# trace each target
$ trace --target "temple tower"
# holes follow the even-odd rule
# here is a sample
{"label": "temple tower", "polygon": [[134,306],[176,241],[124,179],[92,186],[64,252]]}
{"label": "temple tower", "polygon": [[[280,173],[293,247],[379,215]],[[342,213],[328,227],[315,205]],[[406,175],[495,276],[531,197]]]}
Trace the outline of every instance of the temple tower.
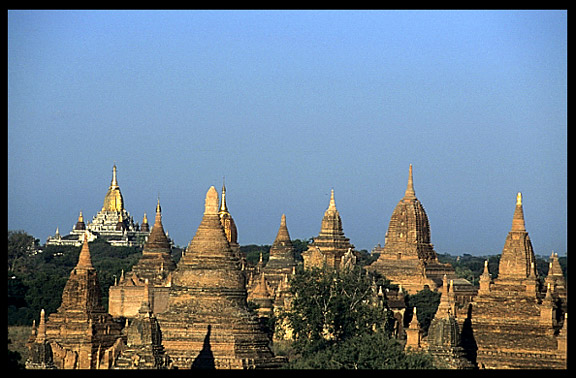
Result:
{"label": "temple tower", "polygon": [[280,226],[275,239],[270,249],[269,259],[262,270],[266,275],[267,280],[275,291],[279,285],[283,280],[285,275],[290,275],[297,264],[294,255],[294,247],[291,241],[286,222],[286,217],[284,213],[281,218]]}
{"label": "temple tower", "polygon": [[431,242],[429,220],[422,204],[416,197],[414,188],[412,164],[409,168],[408,181],[404,196],[397,204],[390,219],[388,230],[385,237],[385,246],[379,250],[380,256],[369,268],[379,272],[396,284],[401,284],[409,293],[414,294],[428,285],[432,291],[442,285],[442,278],[446,273],[450,278],[454,278],[454,269],[448,264],[439,264],[436,253]]}
{"label": "temple tower", "polygon": [[334,196],[334,191],[332,188],[329,206],[325,212],[322,220],[320,233],[309,246],[307,251],[302,254],[305,268],[326,266],[331,269],[340,269],[341,259],[349,249],[354,250],[354,246],[350,243],[349,239],[345,237],[343,230],[341,217],[336,207]]}
{"label": "temple tower", "polygon": [[117,168],[114,163],[111,182],[105,196],[101,210],[93,217],[91,222],[85,223],[84,218],[81,212],[77,222],[69,235],[61,236],[56,235],[48,238],[46,245],[68,245],[81,246],[85,229],[88,233],[89,241],[99,238],[103,238],[110,244],[114,246],[130,246],[143,245],[149,232],[146,228],[140,229],[126,209],[123,196],[118,183]]}
{"label": "temple tower", "polygon": [[85,237],[77,264],[70,274],[62,295],[62,302],[56,313],[50,314],[44,323],[45,330],[37,333],[51,345],[54,366],[60,369],[91,369],[99,367],[99,360],[98,349],[105,349],[111,347],[121,336],[122,324],[114,321],[101,304],[101,293],[96,271],[92,265],[88,242]]}
{"label": "temple tower", "polygon": [[157,314],[163,337],[163,344],[174,365],[179,368],[201,367],[230,368],[245,368],[278,366],[278,361],[270,350],[268,337],[263,331],[255,314],[251,313],[247,306],[247,294],[240,260],[231,248],[219,216],[218,194],[213,186],[206,194],[204,215],[200,224],[172,276],[168,309],[163,313]]}
{"label": "temple tower", "polygon": [[534,266],[535,258],[530,239],[526,230],[522,205],[522,196],[518,192],[511,230],[507,236],[500,261],[499,276],[493,279],[491,283],[487,263],[481,279],[481,289],[472,303],[475,314],[473,329],[477,347],[477,359],[479,366],[487,368],[543,369],[565,368],[566,356],[558,351],[556,335],[561,324],[555,321],[557,313],[552,295],[542,296],[537,287],[537,273]]}
{"label": "temple tower", "polygon": [[499,274],[497,280],[501,282],[518,283],[523,282],[532,275],[537,275],[534,265],[535,259],[534,253],[530,239],[526,230],[524,215],[522,204],[522,195],[519,191],[517,197],[515,210],[513,215],[512,226],[508,234],[503,248],[499,266]]}
{"label": "temple tower", "polygon": [[[164,311],[168,306],[169,276],[176,267],[171,255],[171,244],[163,228],[160,201],[158,198],[156,209],[155,222],[144,246],[140,260],[132,267],[132,271],[121,277],[120,281],[109,288],[109,312],[114,316],[136,317],[143,301],[148,302],[153,312],[158,313]],[[145,286],[147,280],[151,289],[146,293]]]}

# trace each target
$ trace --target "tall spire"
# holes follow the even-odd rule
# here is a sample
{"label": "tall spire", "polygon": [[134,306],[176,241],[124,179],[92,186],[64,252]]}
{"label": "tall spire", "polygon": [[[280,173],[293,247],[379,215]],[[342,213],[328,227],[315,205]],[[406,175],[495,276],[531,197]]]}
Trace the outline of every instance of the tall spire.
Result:
{"label": "tall spire", "polygon": [[290,237],[289,234],[286,223],[286,218],[285,214],[282,214],[280,226],[275,240],[274,243],[279,244],[277,243],[286,242],[291,243]]}
{"label": "tall spire", "polygon": [[336,208],[334,196],[334,189],[331,189],[331,196],[329,205],[328,210],[333,210],[333,211],[337,210]]}
{"label": "tall spire", "polygon": [[414,189],[413,184],[413,177],[412,164],[410,164],[409,167],[409,173],[408,182],[404,198],[407,199],[411,199],[416,198]]}
{"label": "tall spire", "polygon": [[221,213],[228,213],[228,211],[226,201],[226,195],[225,178],[223,178],[222,193],[222,198],[219,211]]}
{"label": "tall spire", "polygon": [[113,169],[113,174],[111,184],[111,186],[118,186],[117,179],[117,169],[115,164],[114,162]]}
{"label": "tall spire", "polygon": [[518,192],[517,196],[515,212],[514,212],[511,231],[515,231],[526,232],[525,221],[523,212],[522,201],[522,196],[521,192]]}
{"label": "tall spire", "polygon": [[80,253],[78,262],[76,266],[76,269],[94,269],[91,262],[91,258],[89,249],[88,244],[88,234],[87,231],[84,235],[82,248]]}

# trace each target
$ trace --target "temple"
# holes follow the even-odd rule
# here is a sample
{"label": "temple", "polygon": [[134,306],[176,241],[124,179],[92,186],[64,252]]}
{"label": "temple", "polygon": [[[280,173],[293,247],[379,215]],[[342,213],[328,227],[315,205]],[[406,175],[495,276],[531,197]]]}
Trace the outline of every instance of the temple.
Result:
{"label": "temple", "polygon": [[158,198],[156,209],[155,222],[144,246],[140,260],[132,267],[132,271],[122,275],[119,281],[109,288],[109,313],[114,316],[131,317],[137,316],[143,302],[147,302],[152,312],[157,313],[164,311],[167,307],[167,301],[169,289],[169,279],[171,272],[175,270],[175,264],[171,256],[171,245],[163,228],[160,202]]}
{"label": "temple", "polygon": [[81,246],[84,235],[88,230],[87,238],[88,237],[89,242],[101,237],[113,246],[139,246],[143,245],[149,233],[149,228],[147,218],[145,213],[143,219],[142,226],[135,222],[130,214],[124,207],[124,200],[118,184],[116,166],[114,163],[111,183],[105,196],[102,208],[93,218],[91,222],[86,225],[82,212],[80,211],[79,217],[70,234],[62,236],[57,228],[55,235],[48,237],[46,245],[66,245]]}
{"label": "temple", "polygon": [[200,367],[209,367],[236,369],[251,368],[278,367],[284,359],[274,357],[269,345],[270,339],[261,328],[257,317],[248,310],[247,303],[247,293],[240,259],[230,246],[219,216],[218,193],[212,186],[206,194],[204,215],[195,235],[191,241],[172,275],[167,311],[156,315],[162,327],[163,344],[175,367],[183,368]]}
{"label": "temple", "polygon": [[386,234],[384,247],[374,251],[380,253],[378,259],[367,268],[380,272],[395,284],[401,284],[408,293],[413,294],[427,286],[432,290],[442,287],[442,279],[445,274],[450,278],[455,278],[454,271],[450,264],[442,264],[438,262],[436,253],[430,240],[430,227],[427,215],[421,203],[416,197],[413,184],[412,164],[409,168],[408,184],[403,198],[397,204],[392,214]]}
{"label": "temple", "polygon": [[[31,340],[29,347],[31,352],[26,368],[41,368],[47,366],[52,366],[59,369],[93,369],[109,367],[109,360],[103,358],[122,335],[123,324],[115,320],[106,311],[102,305],[100,287],[95,269],[92,264],[87,238],[84,238],[82,247],[77,264],[71,272],[62,295],[62,302],[56,313],[50,314],[46,320],[43,309],[42,311],[39,326]],[[43,354],[37,355],[40,350]]]}
{"label": "temple", "polygon": [[[480,280],[480,290],[471,305],[474,336],[478,346],[477,357],[479,366],[484,368],[541,369],[566,368],[565,334],[566,320],[566,298],[562,289],[563,276],[561,271],[556,268],[555,256],[551,256],[551,268],[544,287],[540,287],[533,248],[525,224],[521,193],[518,193],[511,228],[506,238],[500,260],[498,277],[492,279],[486,264]],[[557,287],[552,282],[558,282]]]}
{"label": "temple", "polygon": [[345,236],[343,230],[341,217],[336,207],[334,196],[334,191],[332,188],[329,206],[325,212],[322,220],[320,234],[314,238],[307,251],[301,254],[304,260],[304,268],[318,267],[319,268],[326,267],[330,269],[340,269],[342,261],[347,252],[354,253],[354,247]]}

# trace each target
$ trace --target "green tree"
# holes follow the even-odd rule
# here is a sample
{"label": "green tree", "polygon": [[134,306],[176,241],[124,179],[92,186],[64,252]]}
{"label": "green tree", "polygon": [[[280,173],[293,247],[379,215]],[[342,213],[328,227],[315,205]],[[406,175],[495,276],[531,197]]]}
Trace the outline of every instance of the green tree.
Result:
{"label": "green tree", "polygon": [[297,369],[434,369],[432,355],[424,352],[404,352],[402,345],[396,340],[381,332],[375,333],[363,333],[341,342],[332,344],[324,349],[314,352],[290,362],[288,368]]}
{"label": "green tree", "polygon": [[293,332],[295,341],[294,346],[299,352],[308,352],[322,349],[329,343],[341,341],[376,327],[385,327],[389,314],[384,308],[373,305],[372,301],[374,294],[372,288],[372,282],[359,266],[349,271],[339,271],[315,268],[304,270],[300,269],[290,282],[290,291],[293,297],[290,309],[280,314],[279,317],[287,319],[289,325]]}
{"label": "green tree", "polygon": [[18,272],[21,267],[21,263],[35,251],[40,241],[22,230],[13,231],[8,229],[8,249],[7,253],[8,271],[14,273]]}
{"label": "green tree", "polygon": [[[413,295],[407,295],[407,307],[406,311],[407,315],[406,318],[408,323],[412,319],[413,312],[413,308],[417,307],[417,318],[424,333],[426,334],[432,320],[437,310],[440,301],[441,293],[432,291],[427,287]],[[407,328],[408,324],[404,324]]]}

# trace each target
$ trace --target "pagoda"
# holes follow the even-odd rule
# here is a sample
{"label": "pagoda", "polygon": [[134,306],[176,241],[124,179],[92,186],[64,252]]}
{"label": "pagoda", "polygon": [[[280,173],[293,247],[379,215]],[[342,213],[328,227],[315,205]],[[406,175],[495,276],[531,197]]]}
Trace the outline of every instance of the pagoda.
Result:
{"label": "pagoda", "polygon": [[59,369],[92,369],[99,368],[106,349],[111,348],[118,340],[123,338],[122,332],[123,324],[115,320],[106,311],[102,305],[100,287],[95,269],[92,264],[87,238],[84,239],[77,264],[71,272],[62,294],[62,302],[56,313],[50,314],[46,320],[42,310],[39,326],[30,348],[31,354],[30,358],[37,366],[40,359],[33,352],[43,351],[44,356],[48,356],[44,348],[34,347],[34,344],[49,344],[51,350],[52,360],[50,364]]}
{"label": "pagoda", "polygon": [[290,237],[286,223],[286,218],[285,214],[282,214],[280,225],[275,239],[270,249],[270,254],[266,265],[261,269],[266,275],[267,282],[272,286],[275,291],[284,279],[285,275],[291,275],[297,264],[295,257],[295,250],[290,238]]}
{"label": "pagoda", "polygon": [[176,267],[171,255],[171,244],[163,228],[160,202],[158,198],[156,209],[155,222],[144,246],[140,260],[132,267],[132,271],[122,275],[119,281],[109,288],[109,312],[114,316],[134,317],[138,315],[142,303],[147,302],[154,313],[162,312],[168,307],[169,277]]}
{"label": "pagoda", "polygon": [[396,284],[401,284],[406,291],[413,295],[428,285],[432,291],[442,286],[442,277],[447,274],[449,278],[455,278],[453,269],[450,264],[442,264],[438,262],[437,255],[431,242],[429,221],[423,206],[414,193],[412,165],[410,165],[407,187],[404,196],[398,203],[393,211],[385,238],[385,246],[375,252],[380,252],[380,257],[367,268],[377,271]]}
{"label": "pagoda", "polygon": [[111,183],[105,196],[102,208],[93,218],[91,222],[87,224],[84,222],[84,218],[81,211],[77,222],[74,226],[72,231],[69,235],[63,236],[57,233],[47,239],[46,245],[73,245],[78,246],[82,245],[82,238],[86,231],[88,231],[89,242],[101,237],[113,246],[130,246],[143,245],[149,233],[146,216],[144,216],[142,230],[137,222],[136,224],[129,212],[124,208],[124,200],[117,179],[117,168],[114,163]]}
{"label": "pagoda", "polygon": [[307,269],[313,267],[323,268],[324,266],[330,269],[340,270],[342,259],[348,251],[354,251],[354,247],[345,236],[343,230],[341,217],[336,207],[334,196],[334,191],[332,188],[329,206],[325,212],[322,220],[320,233],[309,246],[307,251],[303,252],[302,256],[304,260],[304,268]]}
{"label": "pagoda", "polygon": [[162,333],[164,347],[175,368],[225,368],[232,369],[278,367],[283,360],[275,357],[270,348],[270,340],[261,328],[257,316],[248,309],[246,288],[240,260],[231,247],[220,219],[218,203],[218,193],[212,186],[206,194],[204,215],[195,235],[188,245],[171,278],[168,308],[165,312],[157,314]]}
{"label": "pagoda", "polygon": [[[479,366],[487,368],[545,369],[566,368],[566,355],[562,348],[560,336],[565,325],[565,314],[559,305],[561,299],[551,284],[544,288],[540,288],[533,249],[525,224],[521,193],[518,193],[511,228],[506,238],[500,259],[498,277],[491,279],[487,263],[481,278],[481,287],[472,304],[474,314],[473,331],[478,347],[477,358]],[[560,276],[553,271],[549,272],[552,276],[551,280],[561,281]]]}

